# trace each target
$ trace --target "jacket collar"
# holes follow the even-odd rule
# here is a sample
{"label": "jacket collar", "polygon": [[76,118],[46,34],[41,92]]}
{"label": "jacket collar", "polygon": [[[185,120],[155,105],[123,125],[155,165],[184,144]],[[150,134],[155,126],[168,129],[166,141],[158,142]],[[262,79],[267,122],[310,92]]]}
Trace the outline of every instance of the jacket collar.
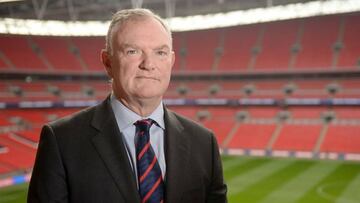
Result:
{"label": "jacket collar", "polygon": [[165,115],[164,113],[165,121],[165,146],[166,172],[166,191],[165,202],[172,202],[170,203],[180,202],[184,186],[183,182],[185,174],[186,169],[188,164],[188,159],[190,155],[190,141],[186,131],[184,127],[173,112],[170,111],[165,108]]}
{"label": "jacket collar", "polygon": [[92,138],[92,142],[98,153],[103,161],[116,184],[125,201],[125,202],[129,202],[140,203],[140,199],[139,195],[137,191],[136,181],[128,159],[127,152],[116,123],[114,114],[110,106],[109,97],[107,99],[97,106],[92,120],[92,126],[98,130],[98,134]]}

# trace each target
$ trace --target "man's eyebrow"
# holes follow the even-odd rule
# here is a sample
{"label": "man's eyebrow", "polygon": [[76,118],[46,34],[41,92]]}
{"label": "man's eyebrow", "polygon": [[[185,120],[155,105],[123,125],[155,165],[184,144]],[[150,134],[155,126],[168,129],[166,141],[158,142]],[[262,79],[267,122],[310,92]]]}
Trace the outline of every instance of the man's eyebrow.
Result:
{"label": "man's eyebrow", "polygon": [[157,50],[162,49],[169,49],[171,48],[167,45],[165,44],[163,45],[162,45],[158,47],[154,48]]}
{"label": "man's eyebrow", "polygon": [[[129,48],[134,48],[139,49],[140,47],[134,44],[124,43],[120,45],[121,49],[125,49],[131,47]],[[154,50],[169,49],[170,51],[170,46],[166,44],[162,45],[159,46],[154,48]]]}
{"label": "man's eyebrow", "polygon": [[129,48],[129,47],[133,48],[137,48],[139,47],[133,44],[123,43],[125,44],[121,44],[120,47],[123,48]]}

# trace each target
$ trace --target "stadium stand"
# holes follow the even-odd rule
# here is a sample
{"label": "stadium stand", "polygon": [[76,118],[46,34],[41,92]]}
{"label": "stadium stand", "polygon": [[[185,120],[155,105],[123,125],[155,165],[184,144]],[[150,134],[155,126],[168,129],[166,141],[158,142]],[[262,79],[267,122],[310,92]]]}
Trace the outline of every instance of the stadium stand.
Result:
{"label": "stadium stand", "polygon": [[219,119],[217,120],[216,119],[212,120],[204,121],[203,124],[206,127],[212,130],[214,133],[220,146],[223,146],[224,142],[226,138],[231,132],[235,125],[235,121],[231,120],[230,121],[228,120]]}
{"label": "stadium stand", "polygon": [[11,124],[8,119],[6,115],[1,114],[0,117],[0,126],[9,126]]}
{"label": "stadium stand", "polygon": [[39,142],[40,136],[39,137],[40,133],[40,130],[41,132],[40,128],[36,128],[36,129],[27,130],[23,131],[20,131],[13,134],[15,134],[20,137],[33,143],[33,144],[37,144]]}
{"label": "stadium stand", "polygon": [[357,41],[360,31],[360,26],[359,24],[360,16],[359,14],[356,14],[352,15],[346,16],[344,26],[343,42],[341,45],[341,50],[339,53],[338,68],[354,68],[359,67],[360,57],[359,52],[360,54],[360,43],[358,39]]}
{"label": "stadium stand", "polygon": [[358,133],[360,130],[359,122],[355,125],[347,124],[333,124],[329,125],[328,131],[324,141],[321,147],[321,151],[324,152],[329,152],[352,153],[360,153],[360,137]]}
{"label": "stadium stand", "polygon": [[251,67],[252,57],[253,59],[252,53],[256,53],[258,49],[256,45],[261,27],[260,25],[248,25],[248,26],[225,28],[224,31],[224,38],[223,53],[218,66],[218,70],[222,72],[234,72],[245,71]]}
{"label": "stadium stand", "polygon": [[184,69],[185,63],[184,65],[185,60],[184,59],[186,55],[186,49],[184,46],[184,40],[185,34],[180,32],[181,33],[174,33],[173,36],[173,49],[176,50],[175,53],[175,60],[176,58],[173,68],[173,72],[180,72],[184,71]]}
{"label": "stadium stand", "polygon": [[291,118],[294,119],[318,119],[321,117],[321,113],[326,111],[328,109],[325,107],[320,107],[314,106],[316,107],[292,107],[287,109],[291,114]]}
{"label": "stadium stand", "polygon": [[2,56],[3,60],[6,59],[7,63],[8,62],[6,70],[10,70],[28,72],[39,71],[43,72],[45,71],[49,71],[48,67],[41,61],[37,54],[35,50],[39,50],[35,46],[31,47],[28,38],[23,36],[9,35],[1,35],[0,40]]}
{"label": "stadium stand", "polygon": [[279,111],[279,108],[275,107],[252,107],[247,109],[251,118],[258,119],[270,119],[275,118],[275,117]]}
{"label": "stadium stand", "polygon": [[336,16],[330,16],[309,18],[304,21],[302,28],[303,29],[301,38],[300,43],[300,50],[297,56],[296,61],[294,68],[299,69],[329,69],[334,67],[333,62],[333,46],[337,41],[339,36],[340,30],[340,17],[335,15]]}
{"label": "stadium stand", "polygon": [[344,107],[340,108],[335,108],[334,111],[336,113],[336,117],[340,119],[360,119],[360,109],[358,108],[347,107]]}
{"label": "stadium stand", "polygon": [[321,124],[287,124],[287,123],[283,125],[279,136],[274,144],[272,148],[274,150],[280,150],[301,151],[312,151],[314,148],[317,140],[320,134],[322,126]]}
{"label": "stadium stand", "polygon": [[[360,130],[360,110],[357,102],[360,98],[360,81],[357,67],[360,54],[358,38],[360,34],[359,24],[359,13],[355,13],[258,24],[208,30],[174,33],[174,47],[177,60],[174,67],[172,81],[165,96],[165,101],[171,109],[200,123],[213,131],[222,149],[226,153],[233,149],[246,151],[257,150],[264,151],[265,155],[275,151],[295,152],[304,151],[317,158],[319,153],[360,154],[360,139],[356,132]],[[104,37],[59,37],[0,35],[0,72],[3,76],[0,82],[0,174],[31,169],[41,128],[43,124],[67,115],[100,101],[108,95],[110,87],[99,59],[99,52],[104,46]]]}
{"label": "stadium stand", "polygon": [[289,68],[291,56],[292,56],[291,48],[295,45],[298,34],[300,20],[294,20],[292,21],[286,21],[270,23],[266,24],[262,40],[260,51],[256,59],[254,70],[258,71],[275,70],[285,70]]}
{"label": "stadium stand", "polygon": [[251,123],[244,123],[239,126],[233,137],[227,146],[229,148],[255,149],[265,149],[271,137],[275,130],[276,126],[274,123],[257,123],[259,124]]}
{"label": "stadium stand", "polygon": [[32,100],[50,100],[54,101],[56,98],[52,93],[48,91],[48,88],[46,83],[42,82],[37,82],[11,81],[13,82],[9,82],[10,87],[18,90],[17,96],[21,99]]}
{"label": "stadium stand", "polygon": [[214,70],[213,64],[214,66],[215,54],[220,41],[221,32],[218,28],[213,30],[198,31],[192,32],[187,32],[185,37],[186,57],[186,69],[185,67],[186,72],[210,72]]}
{"label": "stadium stand", "polygon": [[2,52],[0,50],[0,70],[4,70],[8,69],[11,65],[10,66],[5,63],[4,60],[4,56]]}
{"label": "stadium stand", "polygon": [[19,109],[15,109],[13,110],[9,110],[5,111],[5,114],[9,117],[16,117],[20,119],[21,119],[22,122],[30,123],[32,125],[30,126],[35,126],[40,125],[46,122],[47,122],[47,120],[45,112],[40,110],[35,110],[31,109],[27,110]]}
{"label": "stadium stand", "polygon": [[221,107],[210,107],[198,112],[197,117],[204,126],[212,130],[214,133],[217,139],[220,146],[222,146],[227,136],[231,133],[232,129],[234,129],[236,122],[235,116],[235,112],[237,112],[237,108]]}
{"label": "stadium stand", "polygon": [[170,107],[170,109],[183,115],[193,120],[196,120],[196,115],[200,108],[199,107],[195,107],[179,106],[172,106],[174,107]]}
{"label": "stadium stand", "polygon": [[95,72],[100,72],[104,71],[104,69],[100,59],[101,58],[100,53],[92,51],[95,50],[100,50],[105,48],[105,43],[103,38],[97,37],[72,37],[71,40],[74,46],[78,48],[79,53],[79,57],[83,60],[86,71]]}
{"label": "stadium stand", "polygon": [[78,53],[78,49],[74,46],[68,38],[64,37],[31,37],[32,41],[37,45],[47,60],[51,67],[53,71],[74,72],[80,72],[84,69],[83,64],[80,63],[78,59],[75,55],[75,53]]}
{"label": "stadium stand", "polygon": [[35,157],[35,153],[36,149],[35,146],[30,145],[17,139],[11,134],[1,134],[0,137],[0,145],[4,146],[8,148],[8,151],[0,154],[0,161],[3,165],[11,167],[14,170],[26,170],[31,168],[33,164]]}
{"label": "stadium stand", "polygon": [[326,86],[332,82],[331,78],[329,81],[329,79],[327,80],[305,80],[301,81],[301,80],[296,82],[297,89],[292,96],[295,97],[300,98],[304,97],[321,98],[325,98],[329,96],[327,91],[326,90]]}

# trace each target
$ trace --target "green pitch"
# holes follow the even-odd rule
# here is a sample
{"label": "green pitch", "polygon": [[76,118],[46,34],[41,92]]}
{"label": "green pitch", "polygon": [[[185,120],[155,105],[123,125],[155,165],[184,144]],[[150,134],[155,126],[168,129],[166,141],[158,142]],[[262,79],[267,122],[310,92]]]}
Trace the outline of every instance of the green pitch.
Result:
{"label": "green pitch", "polygon": [[242,157],[224,157],[224,173],[229,189],[228,198],[230,203],[304,203],[328,203],[332,202],[345,203],[360,203],[360,163],[350,162],[289,159],[260,158]]}
{"label": "green pitch", "polygon": [[19,184],[21,185],[9,186],[11,187],[1,188],[0,191],[0,203],[25,203],[26,201],[26,197],[28,184]]}
{"label": "green pitch", "polygon": [[[262,158],[244,157],[227,156],[223,158],[224,172],[229,191],[228,198],[230,203],[328,203],[334,202],[338,203],[360,203],[360,163],[356,162],[332,161],[288,159]],[[0,203],[25,203],[27,184],[0,189]]]}

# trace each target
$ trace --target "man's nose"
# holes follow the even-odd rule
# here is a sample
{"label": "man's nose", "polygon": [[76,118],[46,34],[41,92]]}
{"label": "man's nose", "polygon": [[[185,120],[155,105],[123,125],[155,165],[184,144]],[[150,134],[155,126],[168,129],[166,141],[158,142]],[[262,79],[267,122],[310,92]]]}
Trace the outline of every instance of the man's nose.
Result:
{"label": "man's nose", "polygon": [[151,53],[146,53],[144,52],[142,57],[142,61],[140,65],[141,70],[142,69],[151,70],[155,69],[154,56],[151,55]]}

